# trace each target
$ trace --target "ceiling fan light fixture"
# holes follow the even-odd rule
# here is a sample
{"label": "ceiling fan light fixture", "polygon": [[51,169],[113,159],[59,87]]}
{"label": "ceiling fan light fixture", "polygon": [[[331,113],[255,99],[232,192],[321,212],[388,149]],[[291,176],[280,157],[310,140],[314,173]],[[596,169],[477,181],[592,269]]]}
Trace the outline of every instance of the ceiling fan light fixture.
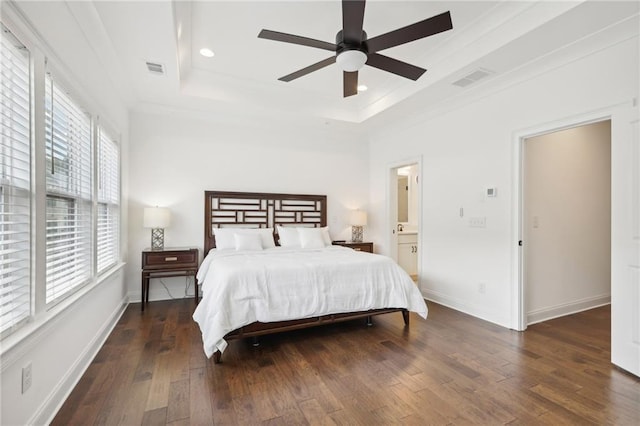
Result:
{"label": "ceiling fan light fixture", "polygon": [[356,49],[346,50],[338,54],[336,61],[338,65],[343,71],[350,72],[354,72],[359,70],[363,67],[367,60],[367,54],[361,51]]}

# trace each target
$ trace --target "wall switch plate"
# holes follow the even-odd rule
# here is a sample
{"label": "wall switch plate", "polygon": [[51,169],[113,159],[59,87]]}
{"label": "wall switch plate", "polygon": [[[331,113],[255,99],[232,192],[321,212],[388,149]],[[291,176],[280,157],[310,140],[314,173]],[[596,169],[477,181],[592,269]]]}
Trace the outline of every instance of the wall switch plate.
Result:
{"label": "wall switch plate", "polygon": [[471,217],[473,218],[469,218],[469,227],[481,228],[485,228],[486,226],[486,217]]}
{"label": "wall switch plate", "polygon": [[22,368],[22,391],[23,395],[31,386],[32,382],[32,365],[30,361],[27,365]]}
{"label": "wall switch plate", "polygon": [[486,284],[484,283],[479,283],[478,286],[478,292],[481,294],[485,294],[486,290]]}

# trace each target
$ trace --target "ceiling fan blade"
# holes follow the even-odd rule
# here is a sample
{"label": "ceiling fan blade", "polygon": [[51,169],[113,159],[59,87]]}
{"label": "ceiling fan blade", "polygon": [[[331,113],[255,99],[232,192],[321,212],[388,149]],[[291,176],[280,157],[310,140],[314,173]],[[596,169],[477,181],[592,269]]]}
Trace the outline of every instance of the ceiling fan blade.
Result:
{"label": "ceiling fan blade", "polygon": [[368,52],[373,53],[389,48],[440,33],[448,30],[453,29],[450,12],[446,12],[402,28],[377,36],[367,41]]}
{"label": "ceiling fan blade", "polygon": [[323,41],[300,36],[263,29],[257,37],[260,38],[295,44],[327,50],[336,52],[337,48],[335,44]]}
{"label": "ceiling fan blade", "polygon": [[282,77],[277,80],[288,82],[303,76],[332,64],[336,62],[336,56],[331,57],[326,59],[304,68]]}
{"label": "ceiling fan blade", "polygon": [[375,53],[373,54],[369,54],[366,64],[373,67],[396,74],[403,77],[416,81],[426,70],[422,68],[394,59],[380,54]]}
{"label": "ceiling fan blade", "polygon": [[343,27],[343,38],[346,43],[353,44],[360,44],[362,40],[363,23],[365,7],[365,0],[343,0],[342,3]]}
{"label": "ceiling fan blade", "polygon": [[358,71],[353,72],[349,72],[343,71],[343,97],[347,97],[358,94],[357,85],[358,87]]}

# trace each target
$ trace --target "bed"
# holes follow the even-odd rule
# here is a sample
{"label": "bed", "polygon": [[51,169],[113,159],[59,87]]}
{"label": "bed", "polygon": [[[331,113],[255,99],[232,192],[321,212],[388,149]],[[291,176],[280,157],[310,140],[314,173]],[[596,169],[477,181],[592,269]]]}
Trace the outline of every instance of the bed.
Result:
{"label": "bed", "polygon": [[[205,257],[198,272],[198,282],[202,284],[202,298],[192,316],[202,330],[204,353],[218,364],[228,341],[232,340],[362,318],[371,324],[371,316],[399,311],[408,327],[410,310],[426,318],[427,308],[422,296],[406,273],[390,259],[384,256],[354,251],[346,247],[332,246],[328,237],[325,195],[309,195],[205,191]],[[292,231],[296,239],[292,245]]]}

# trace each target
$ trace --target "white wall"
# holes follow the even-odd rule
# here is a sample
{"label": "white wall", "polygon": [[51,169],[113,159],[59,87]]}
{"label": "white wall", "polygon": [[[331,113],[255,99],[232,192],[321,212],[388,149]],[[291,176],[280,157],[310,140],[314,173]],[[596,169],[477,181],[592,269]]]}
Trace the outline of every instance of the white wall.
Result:
{"label": "white wall", "polygon": [[563,130],[526,139],[524,146],[524,192],[525,290],[526,310],[529,324],[609,303],[611,296],[611,120],[599,122]]}
{"label": "white wall", "polygon": [[[638,39],[634,38],[597,52],[528,80],[489,94],[454,110],[435,117],[417,114],[372,136],[370,151],[370,234],[381,251],[388,252],[389,231],[386,226],[386,189],[389,164],[423,155],[422,231],[420,237],[420,283],[422,291],[428,298],[502,325],[511,326],[512,243],[517,238],[512,234],[515,203],[511,196],[512,188],[513,153],[517,145],[514,135],[520,130],[589,112],[630,100],[638,95]],[[486,228],[470,228],[468,222],[469,217],[486,217]],[[487,198],[483,195],[485,187],[497,187],[497,198]],[[480,293],[480,283],[486,284],[486,292]],[[464,207],[465,218],[459,216],[459,208]]]}
{"label": "white wall", "polygon": [[[47,309],[36,295],[34,314],[29,322],[3,340],[0,346],[0,425],[46,424],[50,421],[73,388],[119,318],[127,302],[123,278],[123,269],[120,265],[96,281],[91,283],[69,298]],[[126,180],[126,169],[128,118],[126,108],[114,93],[113,81],[103,72],[98,54],[88,44],[66,4],[50,2],[24,2],[18,5],[0,2],[2,20],[29,49],[35,65],[34,76],[44,81],[44,60],[46,56],[57,78],[94,118],[100,116],[100,122],[112,131],[120,143],[123,162],[123,180]],[[44,289],[44,264],[45,240],[42,232],[33,239],[34,274],[32,279],[34,288]],[[21,387],[22,370],[29,362],[32,368],[32,386],[23,394]],[[40,178],[35,184],[36,202],[41,203],[44,198],[43,170],[39,168],[35,172]],[[122,230],[127,226],[126,181],[122,198]],[[44,209],[34,209],[32,220],[40,226],[44,223]],[[43,99],[42,83],[34,94],[34,100]],[[121,231],[121,242],[124,249],[127,245],[127,234]],[[40,151],[39,158],[45,157]]]}
{"label": "white wall", "polygon": [[[193,246],[200,248],[202,257],[204,234],[204,191],[209,190],[317,194],[327,194],[328,216],[331,236],[335,239],[346,239],[351,235],[347,221],[349,209],[367,208],[368,188],[368,159],[366,142],[356,134],[335,130],[321,122],[315,127],[297,127],[291,123],[274,123],[267,127],[261,127],[248,120],[238,123],[236,118],[223,119],[190,117],[174,112],[137,112],[132,114],[130,120],[130,143],[129,253],[127,272],[128,290],[132,300],[140,300],[140,251],[150,246],[150,230],[142,228],[142,212],[144,207],[157,205],[168,207],[171,212],[171,226],[165,230],[165,247]],[[173,297],[185,297],[185,278],[163,279]],[[168,299],[167,290],[155,278],[150,285],[150,300]]]}

